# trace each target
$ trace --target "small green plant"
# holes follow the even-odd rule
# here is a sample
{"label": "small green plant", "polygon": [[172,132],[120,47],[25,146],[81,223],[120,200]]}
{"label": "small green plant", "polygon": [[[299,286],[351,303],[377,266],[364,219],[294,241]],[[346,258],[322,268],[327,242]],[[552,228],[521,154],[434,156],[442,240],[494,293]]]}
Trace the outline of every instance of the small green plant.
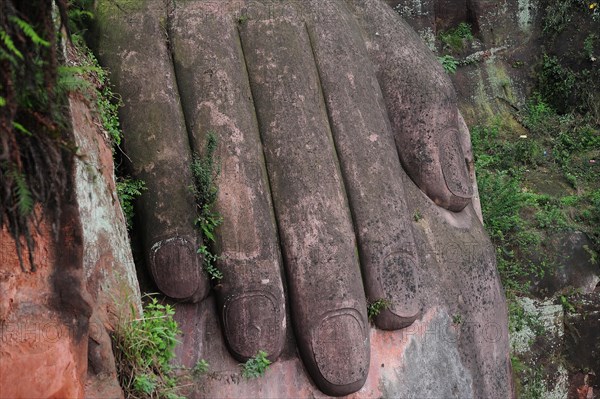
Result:
{"label": "small green plant", "polygon": [[452,322],[453,324],[458,325],[462,323],[462,315],[460,314],[456,314],[452,316]]}
{"label": "small green plant", "polygon": [[419,209],[415,210],[413,214],[413,218],[415,222],[418,222],[423,219],[423,216],[419,210],[417,210]]}
{"label": "small green plant", "polygon": [[203,156],[195,155],[191,166],[195,184],[190,188],[196,200],[198,215],[195,222],[201,233],[205,244],[196,251],[204,257],[204,269],[212,280],[220,281],[223,277],[223,273],[217,269],[216,264],[219,257],[210,251],[209,247],[206,244],[215,241],[215,230],[222,222],[222,218],[217,212],[211,211],[217,198],[218,188],[216,182],[220,171],[215,159],[215,154],[217,147],[217,135],[213,132],[208,132],[206,142],[205,152]]}
{"label": "small green plant", "polygon": [[584,245],[583,248],[588,254],[590,263],[594,265],[598,264],[598,253],[592,249],[587,245]]}
{"label": "small green plant", "polygon": [[458,51],[463,49],[466,41],[468,42],[472,41],[474,37],[471,30],[471,26],[467,23],[463,22],[453,29],[440,33],[440,39],[443,44],[447,47],[454,51]]}
{"label": "small green plant", "polygon": [[78,92],[86,95],[94,89],[90,81],[83,76],[92,71],[96,72],[100,70],[100,68],[83,66],[59,66],[57,69],[57,93]]}
{"label": "small green plant", "polygon": [[370,303],[369,304],[367,308],[367,312],[369,320],[371,321],[384,310],[388,308],[391,304],[389,300],[387,299],[382,298]]}
{"label": "small green plant", "polygon": [[568,297],[569,296],[563,295],[560,296],[560,301],[563,308],[564,312],[569,313],[574,313],[576,310],[572,303],[570,301]]}
{"label": "small green plant", "polygon": [[246,22],[250,19],[248,15],[242,14],[244,15],[240,15],[237,20],[240,25],[245,23]]}
{"label": "small green plant", "polygon": [[133,318],[134,311],[120,320],[113,335],[115,357],[117,366],[120,384],[127,398],[180,398],[177,394],[177,381],[172,369],[170,362],[174,355],[174,348],[177,342],[176,336],[180,333],[179,327],[173,317],[175,312],[173,306],[160,304],[157,299],[153,297],[144,307],[143,317]]}
{"label": "small green plant", "polygon": [[196,251],[203,256],[204,262],[204,269],[211,279],[212,280],[216,280],[218,283],[223,277],[223,273],[214,265],[219,258],[208,250],[207,246],[203,245]]}
{"label": "small green plant", "polygon": [[125,178],[118,178],[116,184],[117,194],[126,219],[127,226],[131,229],[134,215],[134,209],[133,204],[136,198],[142,195],[143,191],[147,189],[144,181],[135,179]]}
{"label": "small green plant", "polygon": [[199,376],[205,374],[209,371],[210,366],[208,362],[204,359],[200,359],[196,364],[192,370],[192,372],[195,376]]}
{"label": "small green plant", "polygon": [[92,52],[87,46],[82,38],[78,35],[72,35],[72,41],[78,54],[77,59],[78,65],[59,66],[57,69],[57,83],[56,85],[57,93],[62,94],[70,92],[78,92],[83,94],[88,100],[92,100],[96,102],[97,110],[97,116],[107,136],[112,142],[113,146],[117,147],[120,145],[122,134],[118,115],[118,111],[122,104],[120,97],[114,94],[108,78],[108,72],[101,67]]}
{"label": "small green plant", "polygon": [[597,59],[597,58],[594,53],[594,48],[595,44],[598,39],[598,35],[594,33],[590,33],[586,38],[584,41],[583,45],[583,49],[584,53],[586,56],[586,58],[593,62]]}
{"label": "small green plant", "polygon": [[211,207],[205,204],[202,209],[200,216],[196,220],[196,224],[200,229],[204,238],[212,242],[215,242],[215,231],[217,227],[221,225],[223,220],[220,214],[211,211]]}
{"label": "small green plant", "polygon": [[201,216],[205,206],[212,206],[216,200],[218,192],[218,188],[216,183],[220,170],[215,159],[215,154],[217,147],[217,135],[213,132],[208,132],[206,139],[205,153],[201,155],[195,153],[193,159],[191,168],[195,183],[191,188],[199,208]]}
{"label": "small green plant", "polygon": [[444,55],[439,57],[438,58],[439,62],[441,63],[446,73],[450,74],[454,74],[456,71],[459,64],[459,61],[451,55]]}
{"label": "small green plant", "polygon": [[267,357],[267,353],[261,350],[259,350],[257,354],[252,358],[246,361],[246,363],[242,364],[242,374],[246,379],[250,379],[257,378],[263,376],[271,362]]}
{"label": "small green plant", "polygon": [[96,102],[98,109],[98,116],[103,127],[114,146],[118,147],[121,142],[122,134],[118,115],[118,111],[122,104],[121,98],[114,93],[108,77],[108,72],[99,66],[98,62],[91,50],[86,46],[82,38],[77,35],[73,35],[73,42],[80,52],[83,65],[77,66],[81,69],[72,72],[77,72],[88,78],[87,80],[94,82],[96,91]]}
{"label": "small green plant", "polygon": [[147,395],[151,395],[156,389],[157,383],[155,375],[142,374],[134,377],[133,386],[135,390],[139,392]]}

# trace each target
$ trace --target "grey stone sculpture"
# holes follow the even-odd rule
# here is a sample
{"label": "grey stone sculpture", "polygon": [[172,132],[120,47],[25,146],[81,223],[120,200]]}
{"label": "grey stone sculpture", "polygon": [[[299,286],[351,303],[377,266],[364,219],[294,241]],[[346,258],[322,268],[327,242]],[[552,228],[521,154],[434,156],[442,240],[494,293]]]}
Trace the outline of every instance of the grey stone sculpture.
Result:
{"label": "grey stone sculpture", "polygon": [[[209,295],[209,284],[196,250],[201,243],[193,224],[195,205],[190,189],[192,152],[201,152],[208,131],[218,134],[221,169],[217,209],[225,221],[218,231],[216,251],[221,257],[217,267],[225,274],[215,293],[224,336],[232,356],[242,362],[263,349],[275,361],[287,343],[287,328],[293,328],[295,343],[309,375],[322,392],[339,397],[361,389],[369,373],[370,351],[367,301],[386,300],[389,305],[374,319],[378,329],[395,330],[410,326],[435,300],[430,281],[433,261],[437,268],[451,267],[428,253],[414,234],[414,211],[406,204],[414,184],[429,198],[434,230],[425,233],[451,241],[465,250],[471,231],[485,237],[473,205],[474,180],[468,130],[457,109],[454,90],[440,65],[414,32],[380,0],[337,0],[267,1],[179,0],[168,6],[161,0],[100,0],[99,4],[98,33],[100,61],[107,67],[123,100],[122,119],[127,154],[132,160],[135,176],[144,180],[148,188],[137,207],[146,262],[157,286],[170,298],[197,302]],[[482,238],[485,255],[473,263],[486,272],[475,292],[505,321],[504,300],[486,239]],[[506,363],[497,379],[508,382]],[[460,275],[465,268],[443,273]]]}

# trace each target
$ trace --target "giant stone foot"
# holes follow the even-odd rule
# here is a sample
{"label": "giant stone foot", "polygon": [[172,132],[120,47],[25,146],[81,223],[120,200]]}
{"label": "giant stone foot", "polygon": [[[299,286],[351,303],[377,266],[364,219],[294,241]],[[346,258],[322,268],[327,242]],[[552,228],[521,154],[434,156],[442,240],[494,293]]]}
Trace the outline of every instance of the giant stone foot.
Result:
{"label": "giant stone foot", "polygon": [[[224,277],[213,290],[225,341],[233,357],[242,362],[264,349],[273,361],[294,344],[312,381],[324,393],[341,397],[361,389],[368,377],[371,355],[367,303],[385,304],[373,322],[382,330],[396,330],[408,327],[433,305],[430,295],[423,294],[423,282],[430,270],[432,258],[419,246],[409,197],[420,191],[428,204],[429,216],[453,222],[440,240],[456,235],[456,242],[466,242],[465,226],[481,225],[471,203],[474,189],[468,135],[456,105],[455,93],[444,71],[413,31],[379,0],[234,1],[180,0],[168,4],[161,0],[100,0],[98,7],[98,49],[101,62],[110,69],[114,83],[124,99],[122,118],[126,149],[137,177],[143,179],[149,188],[137,206],[146,262],[157,287],[166,295],[177,300],[200,301],[208,294],[208,281],[196,250],[201,240],[193,225],[196,205],[188,188],[192,183],[190,154],[202,151],[209,131],[218,135],[217,155],[221,166],[216,210],[224,217],[213,249],[221,256],[217,264]],[[203,314],[181,304],[187,317],[184,323]],[[196,331],[191,350],[196,350],[206,331]],[[494,274],[488,288],[499,284]]]}

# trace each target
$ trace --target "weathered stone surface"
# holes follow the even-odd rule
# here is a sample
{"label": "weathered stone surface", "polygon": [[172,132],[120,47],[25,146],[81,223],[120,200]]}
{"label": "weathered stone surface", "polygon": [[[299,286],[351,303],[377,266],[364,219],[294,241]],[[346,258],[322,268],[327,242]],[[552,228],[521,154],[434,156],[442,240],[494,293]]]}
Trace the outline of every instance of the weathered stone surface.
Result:
{"label": "weathered stone surface", "polygon": [[[110,334],[125,317],[131,306],[141,312],[140,293],[125,221],[117,196],[113,163],[112,143],[101,129],[95,109],[79,95],[75,94],[69,98],[71,121],[75,143],[81,156],[77,161],[75,173],[77,201],[83,228],[83,267],[87,291],[91,297],[93,311],[88,332],[88,370],[84,397],[91,398],[121,397],[122,395],[117,379]],[[77,61],[77,55],[70,51],[68,55],[70,62]]]}
{"label": "weathered stone surface", "polygon": [[600,268],[597,263],[593,250],[594,246],[590,239],[583,232],[577,231],[556,232],[547,238],[547,244],[551,258],[547,260],[549,266],[540,280],[532,287],[532,291],[536,294],[543,297],[551,297],[566,287],[570,287],[584,293],[592,293],[600,282]]}
{"label": "weathered stone surface", "polygon": [[287,273],[291,308],[298,346],[306,367],[317,384],[324,392],[338,396],[356,391],[364,384],[369,364],[369,346],[365,300],[352,223],[331,133],[309,36],[303,23],[297,19],[286,16],[284,10],[275,9],[283,16],[267,20],[248,20],[240,31],[267,164],[281,240],[282,251]]}
{"label": "weathered stone surface", "polygon": [[[458,216],[435,205],[405,176],[409,212],[420,211],[424,218],[412,224],[420,260],[419,270],[428,276],[421,283],[420,307],[424,310],[411,326],[397,331],[384,331],[370,327],[371,352],[368,376],[364,386],[348,398],[401,397],[456,398],[512,398],[506,309],[502,305],[504,298],[496,276],[493,252],[473,211],[468,208]],[[182,344],[178,349],[177,361],[191,367],[202,357],[211,364],[210,373],[196,381],[188,393],[192,398],[209,397],[261,398],[306,397],[327,398],[309,379],[301,362],[297,357],[296,344],[292,336],[288,336],[280,360],[272,365],[262,378],[248,381],[242,377],[239,364],[229,356],[226,346],[220,339],[221,328],[214,312],[214,300],[210,296],[208,300],[196,305],[180,304],[177,309],[177,317],[183,329]]]}
{"label": "weathered stone surface", "polygon": [[[109,19],[98,19],[105,26],[100,40],[105,59],[114,69],[129,111],[123,112],[125,133],[144,122],[134,118],[164,104],[183,104],[167,116],[174,126],[187,126],[194,151],[202,148],[207,130],[214,130],[221,138],[219,152],[224,166],[217,208],[228,218],[216,246],[225,255],[219,265],[226,276],[215,294],[222,324],[212,312],[214,301],[178,305],[178,316],[184,332],[178,352],[179,361],[188,366],[203,357],[213,366],[213,372],[190,396],[315,396],[348,394],[358,390],[357,397],[422,395],[426,396],[511,397],[505,303],[495,268],[494,254],[474,206],[472,160],[467,131],[456,106],[456,96],[444,72],[413,31],[379,1],[262,2],[216,2],[207,0],[175,2],[173,13],[165,13],[161,2],[107,1],[99,5],[120,4]],[[263,344],[274,359],[281,350],[281,359],[261,381],[241,381],[238,367],[220,337],[222,326],[230,350],[237,359],[246,359]],[[139,65],[157,55],[143,48],[139,29],[159,51],[161,73],[149,80],[147,102],[136,101],[138,80],[151,67]],[[365,289],[370,300],[389,299],[393,305],[375,321],[383,328],[405,328],[395,333],[368,332]],[[429,374],[433,363],[448,365],[443,386],[420,386],[415,376]],[[442,330],[452,330],[450,344],[428,341],[428,328],[439,324]],[[160,154],[167,156],[184,141],[176,131],[162,137],[154,137],[168,147]],[[278,250],[282,252],[290,309],[284,307]],[[189,164],[172,163],[171,174],[184,177]],[[125,76],[120,56],[138,74]],[[164,55],[167,42],[172,50],[174,69]],[[425,326],[426,331],[404,336],[415,326]],[[164,189],[155,198],[179,196]],[[294,335],[284,327],[287,318],[292,320]],[[148,96],[152,89],[166,95],[162,98]],[[369,336],[376,337],[369,355]],[[152,151],[141,160],[152,163]]]}
{"label": "weathered stone surface", "polygon": [[473,194],[458,130],[458,113],[456,95],[451,83],[439,63],[432,62],[431,53],[410,27],[396,16],[392,10],[380,1],[349,1],[362,27],[369,52],[377,70],[377,75],[387,107],[400,158],[408,175],[438,205],[453,211],[460,211],[470,202]]}
{"label": "weathered stone surface", "polygon": [[98,13],[98,57],[111,71],[111,78],[123,97],[125,105],[121,114],[123,131],[127,132],[125,139],[125,149],[132,162],[133,176],[145,181],[147,189],[139,199],[137,211],[146,260],[154,280],[161,291],[172,298],[198,300],[207,295],[209,287],[207,278],[202,272],[201,257],[196,252],[200,244],[200,238],[194,226],[196,207],[190,187],[193,183],[190,166],[192,160],[190,147],[169,49],[167,45],[167,11],[164,1],[129,1],[113,2],[99,2]]}
{"label": "weathered stone surface", "polygon": [[[26,272],[21,269],[14,240],[5,228],[0,230],[0,329],[0,397],[15,398],[48,397],[83,397],[87,370],[87,360],[89,321],[92,311],[92,300],[86,289],[86,282],[83,266],[83,235],[74,182],[74,153],[62,151],[59,167],[65,172],[64,189],[57,193],[56,203],[60,204],[60,210],[37,204],[33,211],[31,230],[32,239],[35,244],[32,256],[36,268]],[[72,139],[71,131],[64,134],[65,140]],[[25,250],[22,258],[27,259],[29,254]],[[21,248],[27,248],[24,238]]]}
{"label": "weathered stone surface", "polygon": [[600,389],[600,382],[597,378],[600,373],[600,328],[600,293],[597,292],[570,298],[573,301],[575,310],[565,315],[565,322],[569,332],[565,337],[567,359],[572,367],[585,371],[596,376],[595,390]]}
{"label": "weathered stone surface", "polygon": [[335,146],[338,155],[354,223],[362,269],[365,289],[369,302],[385,299],[391,303],[375,319],[379,328],[396,329],[410,325],[420,312],[418,297],[419,292],[418,257],[412,236],[411,222],[406,203],[402,179],[398,178],[403,172],[395,145],[385,103],[376,78],[375,68],[371,62],[357,23],[347,12],[341,2],[304,2],[303,15],[307,15],[307,26],[316,60]]}
{"label": "weathered stone surface", "polygon": [[[36,246],[34,253],[34,260],[38,271],[31,273],[25,273],[21,271],[13,239],[6,230],[0,230],[0,285],[2,312],[0,322],[0,398],[62,397],[83,397],[87,366],[87,337],[81,333],[87,326],[78,324],[79,320],[86,325],[90,310],[88,302],[82,301],[80,305],[89,307],[84,312],[70,322],[66,320],[70,313],[65,309],[64,314],[56,302],[57,288],[53,281],[62,265],[57,260],[57,244],[54,240],[54,235],[47,221],[43,221],[33,235]],[[81,280],[70,280],[73,289],[82,289]]]}
{"label": "weathered stone surface", "polygon": [[236,21],[231,18],[231,11],[204,2],[186,2],[176,8],[170,29],[174,62],[186,123],[192,138],[194,152],[203,153],[207,133],[212,132],[218,136],[218,148],[215,156],[221,166],[217,183],[219,190],[216,211],[223,217],[223,224],[217,229],[215,250],[221,257],[217,264],[224,276],[216,290],[225,336],[233,355],[240,361],[245,361],[263,349],[274,361],[279,355],[283,346],[286,330],[286,315],[282,276],[283,270],[269,185],[258,127]]}

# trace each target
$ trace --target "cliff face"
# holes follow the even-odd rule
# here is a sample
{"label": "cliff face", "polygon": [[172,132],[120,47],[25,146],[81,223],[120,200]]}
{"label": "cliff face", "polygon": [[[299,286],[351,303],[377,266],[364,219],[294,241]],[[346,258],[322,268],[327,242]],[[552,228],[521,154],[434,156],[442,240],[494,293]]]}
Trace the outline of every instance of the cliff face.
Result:
{"label": "cliff face", "polygon": [[88,333],[88,346],[87,350],[88,366],[86,382],[85,397],[95,398],[117,397],[121,391],[117,381],[110,334],[134,309],[141,313],[140,293],[125,220],[117,197],[114,172],[112,146],[105,132],[99,129],[98,124],[94,122],[96,110],[80,98],[73,96],[69,102],[73,128],[79,150],[83,157],[77,162],[75,174],[77,198],[83,231],[83,268],[85,289],[91,297],[92,311]]}
{"label": "cliff face", "polygon": [[[68,111],[73,137],[78,149],[74,162],[65,164],[71,183],[65,190],[62,209],[57,212],[60,218],[60,231],[55,232],[56,225],[51,216],[58,210],[39,207],[35,209],[37,225],[32,231],[35,244],[34,259],[37,269],[34,273],[21,270],[13,239],[5,229],[0,233],[0,338],[0,397],[7,398],[54,397],[58,398],[91,397],[103,398],[123,396],[117,381],[110,335],[121,318],[127,317],[132,308],[140,310],[140,294],[124,218],[117,198],[111,144],[99,121],[97,109],[83,95],[75,93],[69,96]],[[71,52],[67,57],[71,60],[78,57]]]}
{"label": "cliff face", "polygon": [[452,77],[460,99],[461,109],[469,125],[485,122],[497,117],[510,120],[515,107],[524,107],[533,85],[533,69],[542,53],[542,18],[544,5],[537,1],[522,1],[512,0],[496,1],[474,0],[455,2],[439,0],[411,1],[387,0],[390,5],[409,22],[432,47],[439,46],[439,35],[456,27],[461,23],[468,23],[475,37],[473,42],[459,49],[454,49],[455,55],[463,64]]}
{"label": "cliff face", "polygon": [[[71,266],[61,262],[59,252],[64,252],[65,248],[58,249],[50,224],[42,222],[33,237],[36,243],[34,259],[38,268],[35,273],[25,273],[21,271],[13,239],[4,229],[1,233],[2,255],[0,288],[2,313],[1,326],[0,396],[5,397],[83,397],[86,377],[87,361],[87,340],[88,322],[91,306],[83,285],[83,270],[77,268],[77,259],[71,259]],[[67,233],[68,229],[77,228],[77,215],[72,213],[68,225],[64,225],[61,234]],[[77,252],[78,240],[71,238],[71,242],[65,244]],[[64,302],[64,294],[68,295],[76,307],[69,309],[69,304]],[[66,276],[64,269],[58,270],[58,265],[72,269]],[[70,285],[67,293],[58,278]],[[37,209],[38,215],[42,215],[42,209]]]}

